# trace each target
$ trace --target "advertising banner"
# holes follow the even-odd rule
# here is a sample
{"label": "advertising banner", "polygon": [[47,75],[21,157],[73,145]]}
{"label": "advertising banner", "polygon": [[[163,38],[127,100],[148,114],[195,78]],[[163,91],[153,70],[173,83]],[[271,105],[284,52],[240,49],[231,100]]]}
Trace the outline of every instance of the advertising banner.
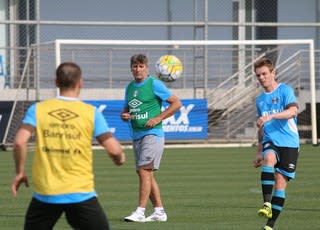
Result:
{"label": "advertising banner", "polygon": [[[208,119],[207,100],[203,99],[183,99],[181,101],[183,105],[181,109],[173,116],[168,118],[163,121],[163,127],[165,134],[166,140],[178,140],[201,139],[207,139]],[[124,100],[100,100],[98,101],[84,101],[98,108],[103,114],[108,123],[111,128],[114,135],[118,140],[125,141],[131,141],[131,135],[130,124],[121,120],[120,115],[123,109]],[[163,104],[163,109],[169,105]]]}

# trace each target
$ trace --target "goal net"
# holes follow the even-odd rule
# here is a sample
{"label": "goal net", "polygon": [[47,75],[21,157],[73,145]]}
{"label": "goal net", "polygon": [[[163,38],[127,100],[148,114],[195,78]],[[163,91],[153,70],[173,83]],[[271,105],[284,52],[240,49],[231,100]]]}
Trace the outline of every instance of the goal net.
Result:
{"label": "goal net", "polygon": [[[149,69],[152,76],[155,71],[155,63],[161,55],[172,54],[176,56],[182,61],[184,68],[183,76],[174,82],[165,84],[181,99],[203,99],[207,100],[208,135],[206,141],[214,142],[242,142],[253,143],[257,141],[255,122],[256,120],[255,98],[261,90],[257,83],[252,64],[258,59],[265,56],[271,58],[276,65],[277,80],[289,84],[294,88],[300,106],[298,119],[301,141],[317,145],[316,101],[316,91],[314,49],[313,40],[254,40],[234,41],[154,40],[70,40],[59,40],[42,44],[34,49],[35,55],[23,64],[32,70],[32,74],[26,74],[24,81],[29,81],[28,85],[23,84],[15,93],[15,101],[18,105],[23,100],[27,106],[32,101],[37,101],[53,97],[57,94],[54,85],[54,77],[55,69],[61,62],[72,61],[80,65],[83,71],[84,85],[80,97],[84,100],[123,100],[124,89],[132,77],[130,71],[129,61],[131,56],[138,53],[146,54],[149,59]],[[22,112],[13,111],[13,115],[8,126],[8,131],[4,143],[12,142],[15,132],[21,121]]]}

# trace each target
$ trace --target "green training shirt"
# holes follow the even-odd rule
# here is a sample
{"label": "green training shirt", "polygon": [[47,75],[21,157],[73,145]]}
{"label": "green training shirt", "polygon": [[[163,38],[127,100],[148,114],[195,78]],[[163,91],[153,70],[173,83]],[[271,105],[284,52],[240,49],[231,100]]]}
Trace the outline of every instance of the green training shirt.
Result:
{"label": "green training shirt", "polygon": [[[140,86],[136,85],[134,81],[129,84],[127,90],[128,106],[131,117],[131,124],[134,131],[141,131],[149,129],[145,125],[146,122],[152,118],[155,117],[161,113],[161,100],[154,94],[153,89],[153,81],[156,80],[152,77],[149,77],[146,83]],[[161,122],[152,128],[162,128],[162,124]]]}

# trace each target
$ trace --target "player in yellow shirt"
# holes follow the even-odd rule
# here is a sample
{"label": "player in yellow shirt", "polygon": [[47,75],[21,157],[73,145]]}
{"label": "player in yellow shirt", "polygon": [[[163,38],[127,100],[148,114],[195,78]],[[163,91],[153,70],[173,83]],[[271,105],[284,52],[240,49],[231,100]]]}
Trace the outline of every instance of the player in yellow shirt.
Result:
{"label": "player in yellow shirt", "polygon": [[15,198],[21,184],[28,186],[28,179],[25,173],[25,163],[27,155],[27,144],[34,132],[36,133],[36,147],[32,167],[32,176],[34,187],[33,196],[26,214],[24,229],[40,230],[52,229],[61,215],[65,213],[68,223],[75,229],[110,230],[107,217],[97,199],[94,187],[93,160],[91,142],[94,136],[103,147],[116,165],[122,165],[125,160],[125,156],[119,143],[112,135],[109,127],[102,114],[95,107],[82,102],[78,98],[82,84],[82,73],[80,68],[77,64],[70,62],[60,64],[56,71],[56,85],[60,91],[60,95],[56,98],[33,104],[28,110],[16,135],[14,143],[14,156],[16,172],[11,188]]}

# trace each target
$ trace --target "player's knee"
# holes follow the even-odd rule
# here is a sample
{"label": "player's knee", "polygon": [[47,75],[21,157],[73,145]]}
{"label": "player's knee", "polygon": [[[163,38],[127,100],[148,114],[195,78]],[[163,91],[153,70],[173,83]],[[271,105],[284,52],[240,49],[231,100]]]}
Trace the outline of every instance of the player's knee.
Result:
{"label": "player's knee", "polygon": [[265,165],[274,166],[277,162],[277,160],[275,154],[272,152],[269,152],[265,153],[263,158],[264,164]]}

